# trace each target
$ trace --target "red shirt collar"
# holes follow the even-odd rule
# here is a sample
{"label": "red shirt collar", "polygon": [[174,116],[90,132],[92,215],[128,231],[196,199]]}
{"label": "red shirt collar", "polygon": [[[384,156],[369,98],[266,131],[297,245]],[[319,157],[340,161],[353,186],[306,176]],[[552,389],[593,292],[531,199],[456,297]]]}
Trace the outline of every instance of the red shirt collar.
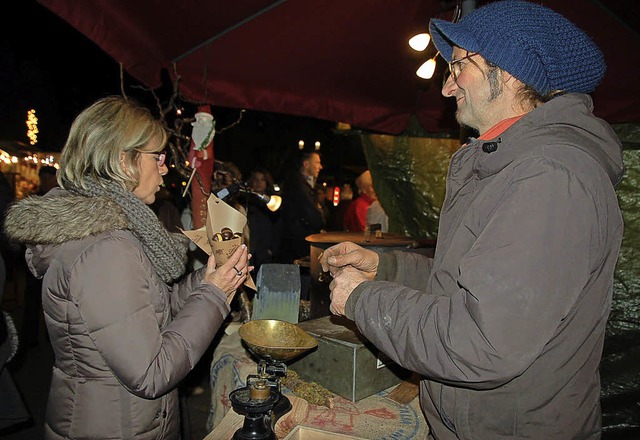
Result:
{"label": "red shirt collar", "polygon": [[525,114],[514,117],[505,119],[495,125],[477,138],[480,140],[487,140],[494,139],[505,131],[516,122],[524,116]]}

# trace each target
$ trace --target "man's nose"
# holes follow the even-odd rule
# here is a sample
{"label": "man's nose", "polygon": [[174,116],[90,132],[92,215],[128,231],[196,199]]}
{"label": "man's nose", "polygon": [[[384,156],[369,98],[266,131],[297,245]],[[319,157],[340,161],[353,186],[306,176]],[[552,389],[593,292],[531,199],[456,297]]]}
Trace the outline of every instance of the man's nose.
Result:
{"label": "man's nose", "polygon": [[441,92],[444,97],[450,97],[454,96],[455,92],[458,87],[457,83],[453,80],[453,75],[449,75],[449,76],[443,85]]}

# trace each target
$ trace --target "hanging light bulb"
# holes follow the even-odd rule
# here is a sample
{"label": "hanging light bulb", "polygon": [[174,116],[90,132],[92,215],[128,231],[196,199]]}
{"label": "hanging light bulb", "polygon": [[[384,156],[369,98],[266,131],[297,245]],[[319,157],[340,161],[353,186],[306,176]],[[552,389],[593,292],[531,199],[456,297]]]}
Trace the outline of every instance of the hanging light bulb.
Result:
{"label": "hanging light bulb", "polygon": [[409,46],[413,49],[420,52],[424,51],[427,47],[429,43],[431,38],[428,33],[423,33],[413,36],[408,42]]}
{"label": "hanging light bulb", "polygon": [[[280,207],[282,202],[282,198],[280,196],[276,195],[270,195],[272,196],[267,196],[265,197],[269,197],[269,199],[266,203],[267,208],[271,211],[273,212],[277,211]],[[265,196],[265,194],[260,197],[264,200]]]}
{"label": "hanging light bulb", "polygon": [[421,65],[416,72],[417,76],[424,79],[431,79],[435,71],[436,63],[435,57],[430,59]]}
{"label": "hanging light bulb", "polygon": [[[440,53],[438,51],[434,57],[428,60],[420,66],[416,72],[417,76],[423,79],[431,79],[435,71],[436,63],[436,59]],[[431,39],[430,35],[427,33],[422,33],[414,36],[408,42],[411,48],[417,51],[424,51],[427,47]],[[463,0],[456,0],[455,10],[454,8],[452,23],[457,23],[460,19],[462,15],[462,6]]]}

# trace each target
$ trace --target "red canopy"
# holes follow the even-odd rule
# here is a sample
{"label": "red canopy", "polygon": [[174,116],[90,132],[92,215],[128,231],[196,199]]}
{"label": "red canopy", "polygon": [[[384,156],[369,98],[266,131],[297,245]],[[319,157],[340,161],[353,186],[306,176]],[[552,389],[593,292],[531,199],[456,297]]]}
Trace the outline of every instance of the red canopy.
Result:
{"label": "red canopy", "polygon": [[[442,59],[434,79],[424,81],[416,77],[415,70],[435,50],[431,46],[424,56],[411,51],[406,44],[409,37],[425,29],[431,17],[451,18],[453,2],[434,0],[241,0],[182,0],[178,2],[157,0],[38,0],[88,37],[123,66],[130,75],[149,87],[160,86],[162,68],[180,76],[180,91],[187,100],[219,106],[268,111],[350,123],[354,126],[384,133],[398,134],[406,129],[411,116],[415,115],[428,132],[446,131],[456,126],[452,114],[453,103],[440,95]],[[594,94],[597,114],[612,123],[640,122],[640,63],[635,55],[640,47],[637,30],[622,23],[598,0],[585,0],[577,4],[563,0],[547,0],[543,3],[568,17],[589,33],[603,50],[609,67],[605,79]],[[634,1],[625,12],[628,17],[637,17],[638,3]],[[449,9],[442,11],[441,4],[447,4]]]}

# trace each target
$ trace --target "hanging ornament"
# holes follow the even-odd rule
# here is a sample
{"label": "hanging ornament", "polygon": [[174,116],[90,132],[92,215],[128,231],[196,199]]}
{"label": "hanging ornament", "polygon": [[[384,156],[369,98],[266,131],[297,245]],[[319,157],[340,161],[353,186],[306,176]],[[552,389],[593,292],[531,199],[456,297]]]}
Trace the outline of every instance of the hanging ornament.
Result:
{"label": "hanging ornament", "polygon": [[[192,167],[192,172],[184,191],[183,198],[190,187],[192,190],[192,214],[193,226],[197,229],[203,225],[206,218],[206,201],[211,189],[211,181],[210,177],[213,171],[214,160],[213,147],[213,139],[215,135],[215,121],[210,111],[210,107],[208,105],[199,107],[198,112],[194,115],[195,120],[192,124],[192,128],[191,144],[188,158],[189,162]],[[197,172],[200,182],[194,182],[193,179]]]}
{"label": "hanging ornament", "polygon": [[215,122],[213,116],[207,112],[199,112],[195,114],[195,121],[191,123],[193,127],[192,134],[192,139],[194,143],[194,149],[197,151],[204,151],[203,160],[208,160],[207,148],[213,139],[215,132]]}

